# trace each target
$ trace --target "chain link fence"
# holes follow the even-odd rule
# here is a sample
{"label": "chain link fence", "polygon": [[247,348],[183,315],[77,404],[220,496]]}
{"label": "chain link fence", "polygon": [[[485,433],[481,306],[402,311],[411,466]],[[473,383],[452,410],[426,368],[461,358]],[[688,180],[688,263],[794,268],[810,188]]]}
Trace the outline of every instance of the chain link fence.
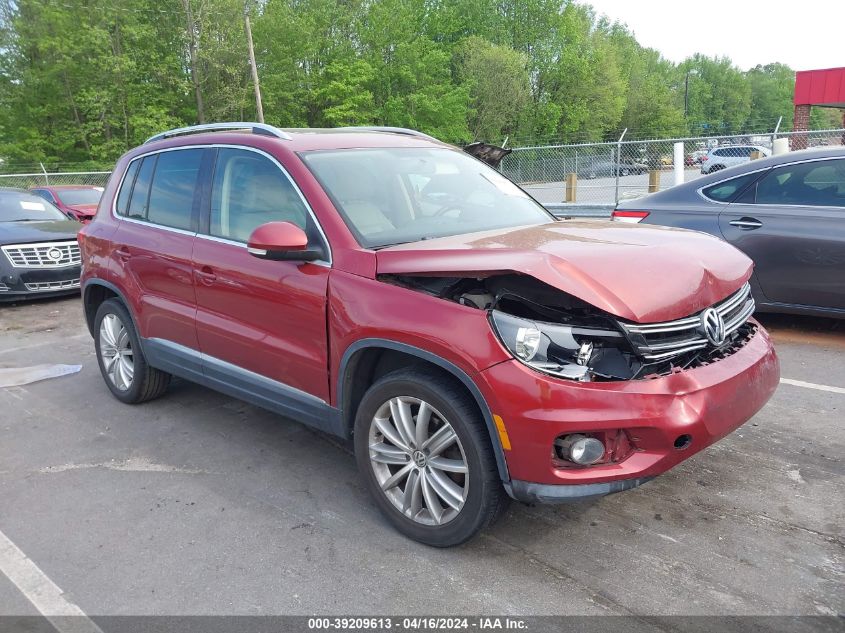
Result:
{"label": "chain link fence", "polygon": [[505,175],[521,185],[543,204],[614,205],[620,200],[639,197],[672,186],[674,182],[674,144],[683,142],[684,181],[694,180],[703,174],[770,154],[776,138],[787,138],[791,149],[798,149],[845,144],[845,129],[791,132],[631,141],[622,139],[616,142],[525,147],[515,148],[502,162],[500,169]]}
{"label": "chain link fence", "polygon": [[38,186],[53,185],[87,185],[104,187],[111,173],[110,171],[77,171],[75,172],[63,172],[51,173],[47,172],[15,174],[0,174],[0,187],[27,189]]}

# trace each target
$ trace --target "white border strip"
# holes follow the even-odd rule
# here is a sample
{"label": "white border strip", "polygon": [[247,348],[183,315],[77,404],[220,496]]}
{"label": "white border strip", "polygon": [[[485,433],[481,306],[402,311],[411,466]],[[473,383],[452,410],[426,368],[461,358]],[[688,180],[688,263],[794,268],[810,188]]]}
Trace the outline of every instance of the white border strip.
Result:
{"label": "white border strip", "polygon": [[101,629],[76,605],[68,600],[61,589],[0,530],[0,571],[11,581],[42,615],[46,617],[60,633],[103,633]]}
{"label": "white border strip", "polygon": [[785,378],[781,378],[779,383],[800,387],[834,393],[845,394],[845,388],[822,385],[813,383],[796,380]]}

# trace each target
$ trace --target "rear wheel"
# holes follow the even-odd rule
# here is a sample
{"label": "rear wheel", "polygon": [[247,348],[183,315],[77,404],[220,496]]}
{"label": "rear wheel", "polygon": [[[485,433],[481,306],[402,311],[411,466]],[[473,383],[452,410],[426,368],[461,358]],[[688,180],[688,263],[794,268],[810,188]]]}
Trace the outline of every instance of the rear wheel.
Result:
{"label": "rear wheel", "polygon": [[708,174],[711,174],[721,170],[725,169],[725,165],[716,164],[718,165],[714,165],[709,169]]}
{"label": "rear wheel", "polygon": [[436,372],[423,369],[403,369],[384,376],[367,391],[358,409],[355,426],[355,452],[359,467],[379,507],[391,523],[404,535],[428,545],[446,547],[463,543],[491,523],[500,512],[506,501],[486,427],[475,403],[453,380]]}
{"label": "rear wheel", "polygon": [[132,404],[143,402],[161,396],[169,385],[171,375],[149,366],[144,358],[139,339],[128,311],[118,299],[108,299],[100,305],[95,316],[95,347],[100,370],[106,384],[115,397],[125,403]]}

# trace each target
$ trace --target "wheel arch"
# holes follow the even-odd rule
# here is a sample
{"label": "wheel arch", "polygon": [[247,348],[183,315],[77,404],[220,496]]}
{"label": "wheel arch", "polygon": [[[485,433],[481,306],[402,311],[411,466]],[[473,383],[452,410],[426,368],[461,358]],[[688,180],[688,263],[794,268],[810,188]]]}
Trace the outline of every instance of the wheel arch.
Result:
{"label": "wheel arch", "polygon": [[87,326],[92,336],[95,336],[94,327],[94,321],[99,306],[108,299],[115,298],[121,301],[132,319],[136,332],[138,332],[137,323],[128,302],[122,292],[113,284],[107,281],[99,279],[92,279],[85,283],[82,294],[84,314]]}
{"label": "wheel arch", "polygon": [[398,368],[397,362],[404,358],[405,362],[400,366],[407,366],[408,362],[425,366],[434,366],[450,375],[459,382],[473,399],[481,412],[493,450],[500,478],[505,482],[510,481],[505,457],[491,411],[482,393],[469,375],[453,363],[433,353],[407,344],[385,339],[370,338],[357,341],[348,347],[344,353],[340,363],[337,381],[337,404],[342,413],[342,423],[348,435],[350,435],[358,405],[365,392],[378,376],[393,368]]}

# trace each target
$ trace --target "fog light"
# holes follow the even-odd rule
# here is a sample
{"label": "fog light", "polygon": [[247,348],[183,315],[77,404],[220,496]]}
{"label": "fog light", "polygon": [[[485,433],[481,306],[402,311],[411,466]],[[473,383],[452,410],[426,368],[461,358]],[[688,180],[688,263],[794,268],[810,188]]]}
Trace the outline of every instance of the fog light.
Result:
{"label": "fog light", "polygon": [[590,465],[599,461],[604,455],[604,444],[598,439],[578,434],[574,434],[555,439],[555,444],[558,448],[560,457],[580,465]]}

